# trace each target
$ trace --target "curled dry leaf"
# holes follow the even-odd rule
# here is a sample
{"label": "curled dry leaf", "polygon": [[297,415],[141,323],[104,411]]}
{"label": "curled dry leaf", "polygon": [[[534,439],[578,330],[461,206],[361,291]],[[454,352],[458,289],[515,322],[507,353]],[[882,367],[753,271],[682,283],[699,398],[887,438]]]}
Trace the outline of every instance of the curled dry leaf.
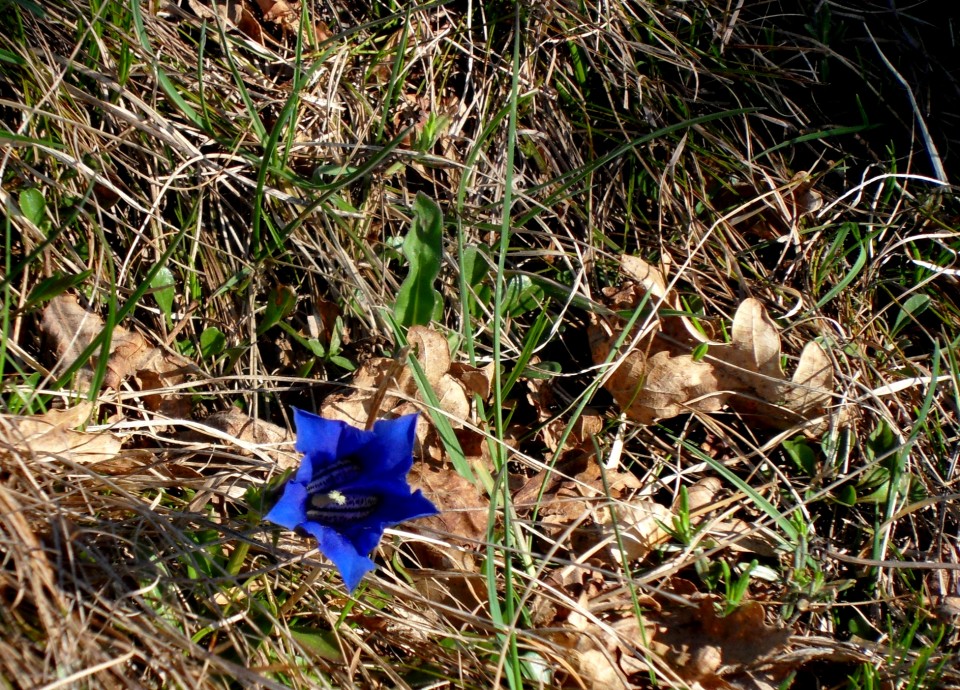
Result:
{"label": "curled dry leaf", "polygon": [[[142,383],[141,390],[154,390],[182,382],[196,368],[190,361],[180,356],[152,346],[140,333],[130,331],[116,325],[111,336],[104,386],[117,390],[130,376],[137,375]],[[103,330],[105,324],[99,316],[84,309],[73,295],[60,295],[51,300],[42,315],[41,328],[52,341],[59,360],[53,370],[55,374],[65,371]],[[81,388],[88,388],[93,378],[93,361],[84,364],[77,374]],[[163,398],[147,395],[144,399],[153,410],[162,409]],[[181,412],[179,405],[165,412]]]}
{"label": "curled dry leaf", "polygon": [[[698,593],[692,583],[675,579],[663,594],[644,602],[642,628],[627,601],[619,612],[610,610],[608,600],[604,602],[604,628],[593,622],[598,617],[590,616],[591,600],[581,596],[576,610],[570,614],[565,624],[565,631],[555,635],[554,640],[568,649],[576,667],[591,672],[587,687],[602,687],[592,682],[592,677],[611,680],[610,670],[629,676],[649,672],[649,654],[654,654],[664,662],[685,682],[699,683],[705,687],[739,687],[727,683],[741,676],[758,663],[773,658],[788,642],[791,631],[766,624],[764,608],[759,602],[748,600],[726,616],[719,615],[717,605],[722,603],[719,596]],[[790,669],[777,669],[780,678],[770,678],[776,682],[782,681]],[[602,658],[593,652],[599,652],[609,668],[603,668]],[[624,687],[622,683],[603,687]]]}
{"label": "curled dry leaf", "polygon": [[417,520],[405,528],[438,537],[447,543],[443,546],[430,542],[410,542],[410,546],[425,572],[413,573],[418,590],[430,600],[456,608],[471,610],[487,602],[486,588],[474,555],[477,545],[486,540],[489,503],[475,486],[448,467],[436,469],[419,462],[410,474],[411,485],[422,490],[439,510],[438,514]]}
{"label": "curled dry leaf", "polygon": [[[787,381],[780,364],[781,347],[778,329],[758,299],[748,298],[737,309],[731,329],[731,343],[725,344],[711,343],[682,316],[661,317],[654,328],[642,333],[633,349],[628,352],[604,384],[629,417],[643,424],[648,424],[687,412],[717,412],[726,404],[759,422],[777,427],[787,427],[806,422],[822,413],[830,398],[833,381],[832,363],[820,346],[812,341],[806,345],[793,378]],[[647,292],[670,305],[669,295],[663,295],[665,282],[656,270],[632,256],[624,271],[642,282],[633,288],[624,288],[616,293],[618,301],[631,294],[635,307]],[[596,364],[606,361],[623,325],[622,319],[617,318],[604,322],[595,316],[590,329],[591,350]],[[708,345],[706,357],[695,361],[691,354],[694,347]]]}
{"label": "curled dry leaf", "polygon": [[39,458],[61,458],[80,463],[91,464],[112,460],[120,452],[122,441],[118,436],[106,431],[92,433],[73,429],[89,420],[93,407],[92,402],[85,402],[64,410],[51,410],[44,414],[32,416],[18,416],[6,415],[0,416],[0,442],[19,453],[32,455]]}
{"label": "curled dry leaf", "polygon": [[[273,423],[253,418],[236,407],[232,407],[228,410],[216,413],[205,419],[203,425],[222,433],[213,435],[220,440],[225,435],[240,440],[243,444],[256,445],[261,452],[274,461],[280,470],[293,469],[299,465],[299,456],[293,449],[293,436],[288,430]],[[192,441],[207,440],[200,428],[184,434],[184,440]],[[240,451],[245,454],[250,454],[249,450],[241,446]]]}

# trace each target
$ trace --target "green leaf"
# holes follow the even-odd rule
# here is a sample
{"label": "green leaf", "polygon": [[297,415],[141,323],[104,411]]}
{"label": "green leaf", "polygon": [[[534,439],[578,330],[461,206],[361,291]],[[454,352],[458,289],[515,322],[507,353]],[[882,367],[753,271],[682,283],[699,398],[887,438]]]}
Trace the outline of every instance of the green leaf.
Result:
{"label": "green leaf", "polygon": [[903,330],[903,328],[912,324],[912,317],[916,317],[927,309],[930,305],[931,299],[927,294],[913,294],[904,302],[897,316],[891,329],[891,335],[895,337]]}
{"label": "green leaf", "polygon": [[869,461],[872,462],[881,458],[888,459],[893,450],[898,447],[899,441],[890,426],[885,420],[881,419],[876,427],[869,433],[866,445],[866,454]]}
{"label": "green leaf", "polygon": [[354,174],[358,168],[354,166],[335,164],[323,164],[314,169],[313,174],[313,181],[317,183],[323,182],[325,178],[338,178],[347,175]]}
{"label": "green leaf", "polygon": [[39,227],[45,218],[45,210],[46,202],[42,193],[38,190],[34,188],[29,188],[21,191],[19,198],[19,203],[21,211],[25,217],[29,219],[33,224]]}
{"label": "green leaf", "polygon": [[492,286],[484,280],[490,272],[491,265],[488,259],[490,248],[484,244],[479,246],[469,246],[464,249],[461,269],[466,283],[470,288],[467,297],[468,309],[473,316],[480,316],[481,311],[478,305],[486,305],[490,303],[493,295]]}
{"label": "green leaf", "polygon": [[542,288],[534,283],[529,276],[521,274],[511,276],[507,282],[503,303],[505,310],[512,318],[539,309],[545,293]]}
{"label": "green leaf", "polygon": [[406,327],[430,324],[441,295],[434,289],[434,283],[439,273],[442,253],[442,237],[443,217],[439,206],[423,193],[419,193],[413,207],[413,222],[403,244],[403,251],[410,264],[409,272],[399,291],[394,312],[399,323]]}
{"label": "green leaf", "polygon": [[356,370],[356,365],[341,355],[334,355],[329,358],[329,362],[347,371],[352,372]]}
{"label": "green leaf", "polygon": [[328,353],[327,350],[318,339],[308,339],[306,343],[308,347],[315,356],[322,358],[326,358]]}
{"label": "green leaf", "polygon": [[10,51],[6,50],[0,50],[0,62],[4,62],[16,65],[21,65],[25,64],[25,60],[18,55]]}
{"label": "green leaf", "polygon": [[464,249],[462,269],[467,284],[476,290],[476,289],[488,274],[490,270],[490,263],[485,257],[489,255],[489,248],[485,246],[469,246]]}
{"label": "green leaf", "polygon": [[155,275],[150,284],[154,297],[164,316],[168,329],[172,324],[171,316],[175,294],[174,286],[175,280],[172,271],[166,267],[162,267]]}
{"label": "green leaf", "polygon": [[810,446],[802,436],[796,438],[783,441],[783,449],[794,463],[798,469],[805,472],[808,476],[814,476],[816,472],[816,453]]}
{"label": "green leaf", "polygon": [[200,334],[200,347],[201,353],[204,358],[210,358],[215,357],[223,352],[226,346],[226,339],[224,333],[219,329],[215,327],[208,327]]}
{"label": "green leaf", "polygon": [[290,632],[294,640],[313,656],[337,663],[343,663],[344,661],[337,639],[335,631],[312,628],[305,626],[290,626]]}
{"label": "green leaf", "polygon": [[297,294],[292,288],[284,285],[277,285],[271,292],[262,319],[257,328],[257,335],[261,335],[290,314],[296,306]]}
{"label": "green leaf", "polygon": [[850,484],[845,484],[837,489],[834,495],[836,501],[844,505],[851,507],[855,505],[857,501],[857,492],[855,487]]}
{"label": "green leaf", "polygon": [[91,275],[92,270],[86,270],[79,274],[73,275],[64,275],[58,272],[54,275],[40,281],[30,293],[23,308],[28,311],[32,307],[50,300],[55,297],[80,284]]}

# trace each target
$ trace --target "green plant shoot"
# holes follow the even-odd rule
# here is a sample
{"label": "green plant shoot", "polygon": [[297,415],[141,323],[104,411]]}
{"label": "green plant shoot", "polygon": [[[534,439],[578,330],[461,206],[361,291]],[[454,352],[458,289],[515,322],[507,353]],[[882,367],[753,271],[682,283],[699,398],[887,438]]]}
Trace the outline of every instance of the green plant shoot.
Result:
{"label": "green plant shoot", "polygon": [[442,253],[442,239],[443,217],[439,206],[426,195],[419,193],[414,204],[412,225],[403,243],[403,252],[410,264],[409,272],[402,284],[396,300],[394,312],[399,323],[406,327],[429,324],[440,304],[440,295],[433,286],[439,273]]}

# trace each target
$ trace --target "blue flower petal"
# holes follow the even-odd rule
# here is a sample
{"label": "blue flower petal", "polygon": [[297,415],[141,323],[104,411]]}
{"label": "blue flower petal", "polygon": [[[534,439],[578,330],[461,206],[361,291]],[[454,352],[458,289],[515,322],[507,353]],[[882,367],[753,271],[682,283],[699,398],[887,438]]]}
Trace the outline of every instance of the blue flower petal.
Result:
{"label": "blue flower petal", "polygon": [[334,459],[337,455],[339,440],[342,430],[348,426],[344,422],[326,419],[317,415],[294,407],[294,417],[296,429],[296,448],[299,452],[313,455],[321,459]]}
{"label": "blue flower petal", "polygon": [[389,475],[397,475],[404,478],[411,469],[413,461],[413,451],[418,414],[410,414],[390,420],[378,420],[372,430],[374,436],[369,445],[362,450],[361,454],[364,460],[368,460],[378,468],[379,472]]}
{"label": "blue flower petal", "polygon": [[375,565],[371,559],[359,552],[355,545],[343,535],[331,528],[314,522],[303,523],[303,528],[317,539],[320,550],[338,569],[345,584],[350,592],[354,591],[366,573],[374,569]]}
{"label": "blue flower petal", "polygon": [[347,424],[294,409],[297,432],[296,449],[305,454],[301,466],[284,488],[283,496],[265,518],[290,529],[303,529],[316,538],[320,549],[336,566],[350,591],[355,589],[365,574],[375,567],[369,556],[381,539],[385,528],[410,519],[436,514],[438,509],[419,491],[412,492],[406,476],[412,466],[417,414],[409,415],[392,420],[379,420],[370,431],[358,429]]}
{"label": "blue flower petal", "polygon": [[305,486],[295,481],[291,481],[286,484],[282,497],[265,516],[267,520],[292,530],[302,524],[306,519],[306,508],[307,492]]}
{"label": "blue flower petal", "polygon": [[417,491],[405,496],[398,496],[395,501],[386,496],[384,509],[375,514],[377,518],[383,520],[384,526],[392,526],[405,521],[438,514],[440,512],[433,503],[425,497],[421,491]]}
{"label": "blue flower petal", "polygon": [[382,506],[373,514],[364,520],[343,527],[341,531],[354,545],[359,553],[370,553],[380,542],[384,529],[412,519],[438,514],[439,510],[420,491],[410,494],[407,486],[403,494],[395,495],[382,495],[383,501]]}

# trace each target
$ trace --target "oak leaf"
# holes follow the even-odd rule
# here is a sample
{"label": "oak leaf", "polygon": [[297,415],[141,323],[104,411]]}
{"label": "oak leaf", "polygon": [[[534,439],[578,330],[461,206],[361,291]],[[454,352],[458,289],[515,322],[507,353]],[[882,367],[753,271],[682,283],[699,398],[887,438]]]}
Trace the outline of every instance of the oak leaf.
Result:
{"label": "oak leaf", "polygon": [[[788,381],[781,366],[781,343],[777,327],[759,300],[748,298],[741,303],[734,316],[729,343],[712,343],[683,316],[649,318],[643,331],[633,335],[633,347],[622,356],[604,384],[627,416],[643,424],[649,424],[687,412],[716,412],[727,405],[758,422],[777,427],[787,427],[808,422],[821,413],[829,402],[833,383],[833,365],[819,344],[810,341],[805,347],[793,377]],[[612,296],[620,310],[630,301],[637,306],[646,294],[673,308],[663,275],[637,257],[622,260],[622,270],[638,282],[620,289]],[[608,360],[612,344],[617,340],[624,325],[623,319],[616,317],[604,321],[594,316],[589,332],[594,362],[599,364]],[[693,352],[705,348],[703,359],[694,359]]]}

